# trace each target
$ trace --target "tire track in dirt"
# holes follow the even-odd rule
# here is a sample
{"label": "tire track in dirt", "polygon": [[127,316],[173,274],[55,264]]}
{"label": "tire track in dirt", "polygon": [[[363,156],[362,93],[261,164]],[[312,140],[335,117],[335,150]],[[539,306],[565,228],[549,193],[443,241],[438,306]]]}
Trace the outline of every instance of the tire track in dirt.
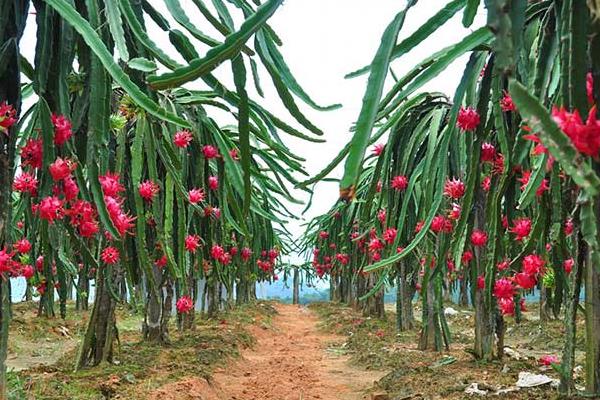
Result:
{"label": "tire track in dirt", "polygon": [[364,371],[351,367],[348,363],[348,358],[326,351],[328,344],[341,342],[344,338],[319,331],[317,327],[318,319],[308,308],[300,306],[276,304],[278,314],[273,317],[271,330],[256,326],[248,327],[256,341],[255,347],[242,351],[240,359],[233,361],[224,369],[216,372],[210,384],[199,378],[190,378],[167,385],[153,393],[152,399],[161,400],[179,399],[214,400],[359,400],[364,398],[363,391],[372,386],[373,382],[383,376],[382,372]]}

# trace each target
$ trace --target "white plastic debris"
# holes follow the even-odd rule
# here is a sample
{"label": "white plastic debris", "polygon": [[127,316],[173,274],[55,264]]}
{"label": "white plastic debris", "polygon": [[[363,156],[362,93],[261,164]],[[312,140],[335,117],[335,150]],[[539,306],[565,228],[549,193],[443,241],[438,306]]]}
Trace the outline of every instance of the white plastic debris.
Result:
{"label": "white plastic debris", "polygon": [[444,309],[444,314],[448,316],[452,316],[460,314],[458,313],[460,312],[451,307],[448,307]]}
{"label": "white plastic debris", "polygon": [[546,375],[540,374],[535,374],[528,372],[523,371],[519,373],[518,380],[515,386],[522,388],[527,388],[539,386],[551,383],[555,380]]}
{"label": "white plastic debris", "polygon": [[509,357],[516,360],[526,359],[526,357],[522,355],[518,352],[509,347],[504,347],[504,354],[505,354]]}
{"label": "white plastic debris", "polygon": [[487,395],[488,392],[484,390],[479,389],[478,384],[479,383],[472,383],[464,390],[465,394],[471,394],[483,396]]}

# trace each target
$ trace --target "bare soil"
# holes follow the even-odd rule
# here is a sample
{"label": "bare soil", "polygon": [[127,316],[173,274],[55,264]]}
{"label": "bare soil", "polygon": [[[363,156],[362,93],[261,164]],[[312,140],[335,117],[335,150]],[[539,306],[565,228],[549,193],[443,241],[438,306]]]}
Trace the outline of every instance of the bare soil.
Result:
{"label": "bare soil", "polygon": [[273,316],[270,327],[254,325],[248,329],[256,341],[253,347],[242,351],[240,358],[217,370],[209,382],[201,378],[187,377],[177,382],[166,385],[152,393],[150,399],[157,400],[186,399],[209,400],[306,400],[312,399],[329,400],[357,400],[367,398],[365,391],[373,386],[374,382],[383,376],[384,372],[362,370],[349,364],[348,357],[336,350],[345,339],[343,336],[324,332],[318,328],[319,319],[310,309],[300,306],[276,304],[277,315]]}

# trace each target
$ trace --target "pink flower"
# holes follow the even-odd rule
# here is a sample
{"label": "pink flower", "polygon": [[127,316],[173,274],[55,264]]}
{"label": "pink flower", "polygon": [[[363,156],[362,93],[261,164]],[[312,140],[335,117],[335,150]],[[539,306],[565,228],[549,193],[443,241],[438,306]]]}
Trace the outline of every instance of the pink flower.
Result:
{"label": "pink flower", "polygon": [[202,149],[203,154],[206,159],[211,159],[219,157],[219,153],[217,148],[211,145],[204,145]]}
{"label": "pink flower", "polygon": [[188,192],[188,199],[191,204],[196,204],[200,202],[205,200],[206,195],[203,189],[194,188]]}
{"label": "pink flower", "polygon": [[63,115],[58,115],[52,114],[51,119],[54,126],[54,144],[61,147],[64,143],[70,139],[72,135],[71,126],[71,122]]}
{"label": "pink flower", "polygon": [[516,241],[520,241],[527,237],[530,233],[532,228],[532,221],[528,218],[520,218],[513,221],[513,226],[510,230],[510,232],[516,235]]}
{"label": "pink flower", "polygon": [[482,247],[486,245],[488,238],[487,234],[484,231],[480,230],[474,230],[471,235],[471,242],[473,246],[478,247]]}
{"label": "pink flower", "polygon": [[140,195],[145,201],[152,202],[153,198],[159,193],[160,187],[154,182],[150,180],[147,180],[139,184],[138,190]]}
{"label": "pink flower", "polygon": [[193,136],[191,132],[187,130],[184,130],[176,132],[173,138],[173,142],[177,147],[182,148],[186,148],[192,142],[193,138]]}
{"label": "pink flower", "polygon": [[407,176],[399,175],[394,177],[391,181],[391,186],[394,190],[399,191],[405,191],[408,185],[408,180]]}
{"label": "pink flower", "polygon": [[194,306],[192,299],[188,296],[182,296],[177,300],[176,304],[176,308],[178,313],[183,314],[188,313],[193,310]]}
{"label": "pink flower", "polygon": [[463,131],[474,131],[480,123],[480,116],[474,108],[470,107],[465,108],[461,107],[458,114],[457,122],[457,126]]}
{"label": "pink flower", "polygon": [[198,235],[187,235],[184,241],[184,246],[187,251],[191,253],[195,253],[199,245],[200,241],[200,236]]}
{"label": "pink flower", "polygon": [[219,181],[217,177],[215,176],[211,176],[209,177],[208,178],[208,185],[211,190],[217,190],[219,185]]}
{"label": "pink flower", "polygon": [[460,199],[465,193],[465,184],[460,180],[458,179],[446,180],[444,187],[444,194],[449,197],[453,199]]}
{"label": "pink flower", "polygon": [[103,262],[109,265],[112,265],[118,263],[120,259],[120,255],[119,250],[114,247],[111,246],[104,248],[101,254],[101,258]]}

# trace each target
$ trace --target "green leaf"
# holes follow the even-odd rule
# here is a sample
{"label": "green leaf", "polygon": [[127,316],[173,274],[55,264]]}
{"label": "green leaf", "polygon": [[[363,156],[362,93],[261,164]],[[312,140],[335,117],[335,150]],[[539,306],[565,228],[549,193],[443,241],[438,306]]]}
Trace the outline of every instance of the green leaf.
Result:
{"label": "green leaf", "polygon": [[463,26],[467,28],[471,26],[473,22],[480,4],[480,0],[468,0],[467,5],[464,12],[462,21],[463,25]]}
{"label": "green leaf", "polygon": [[510,93],[517,107],[523,118],[534,132],[539,132],[540,138],[544,146],[548,148],[553,157],[557,160],[568,175],[572,177],[573,181],[583,189],[590,196],[595,196],[599,193],[600,187],[600,179],[590,165],[588,160],[577,152],[575,148],[571,145],[569,138],[564,134],[556,124],[544,106],[528,92],[526,88],[516,80],[512,79],[509,84]]}
{"label": "green leaf", "polygon": [[117,3],[118,0],[104,0],[106,11],[106,15],[111,33],[118,51],[122,60],[127,61],[129,60],[129,55],[125,38],[119,6]]}
{"label": "green leaf", "polygon": [[155,62],[142,57],[138,57],[129,60],[127,64],[130,68],[144,72],[152,72],[157,70],[158,68]]}
{"label": "green leaf", "polygon": [[210,72],[225,60],[232,58],[239,53],[245,43],[255,32],[259,30],[272,15],[281,4],[283,0],[269,0],[258,8],[256,12],[243,23],[239,31],[232,34],[225,39],[224,43],[209,50],[204,58],[199,58],[190,62],[188,66],[176,69],[175,71],[161,75],[147,78],[150,84],[154,89],[163,89],[182,85],[187,82],[192,81]]}
{"label": "green leaf", "polygon": [[250,167],[251,163],[250,144],[249,111],[248,95],[246,89],[246,70],[242,54],[232,60],[232,64],[234,76],[234,80],[237,92],[240,97],[238,120],[238,127],[241,155],[241,162],[244,175],[244,206],[243,213],[245,219],[248,215],[250,207],[252,187],[250,177]]}
{"label": "green leaf", "polygon": [[167,111],[161,107],[149,97],[136,85],[131,80],[119,66],[115,62],[112,55],[108,50],[98,35],[88,22],[69,4],[64,0],[46,0],[46,3],[53,7],[65,20],[69,22],[80,35],[100,60],[108,72],[112,77],[131,97],[134,102],[148,112],[156,117],[183,127],[190,128],[189,123],[181,118]]}
{"label": "green leaf", "polygon": [[364,97],[361,111],[356,124],[356,130],[352,139],[352,145],[349,151],[345,165],[344,174],[340,183],[340,192],[343,197],[351,197],[351,193],[355,190],[355,186],[361,171],[364,157],[374,124],[388,71],[392,50],[404,21],[407,12],[414,2],[408,4],[406,8],[396,15],[396,16],[386,29],[382,37],[380,46],[371,65],[371,72]]}

